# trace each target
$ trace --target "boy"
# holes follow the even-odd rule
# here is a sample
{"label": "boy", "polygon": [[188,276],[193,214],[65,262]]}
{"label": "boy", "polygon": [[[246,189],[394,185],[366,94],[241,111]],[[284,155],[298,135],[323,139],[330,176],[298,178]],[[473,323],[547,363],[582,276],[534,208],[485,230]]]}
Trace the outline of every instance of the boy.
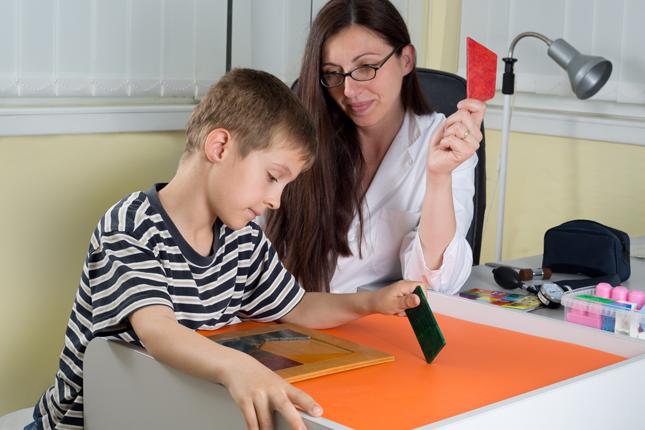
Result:
{"label": "boy", "polygon": [[155,359],[196,376],[224,384],[240,408],[248,428],[270,428],[272,410],[278,410],[293,428],[305,428],[297,407],[316,417],[323,412],[314,400],[244,353],[220,345],[194,332],[197,328],[211,330],[229,324],[234,317],[264,321],[280,320],[318,329],[338,325],[371,312],[398,314],[419,303],[412,291],[415,283],[401,282],[376,292],[345,295],[306,293],[283,267],[270,243],[252,220],[269,208],[278,208],[283,188],[310,164],[316,151],[315,131],[306,112],[285,84],[265,72],[240,69],[230,72],[214,85],[192,114],[187,127],[187,144],[174,178],[166,185],[158,184],[147,191],[130,194],[107,211],[93,233],[67,330],[54,385],[47,390],[34,409],[34,422],[26,428],[83,427],[83,355],[89,341],[97,335],[144,346]]}

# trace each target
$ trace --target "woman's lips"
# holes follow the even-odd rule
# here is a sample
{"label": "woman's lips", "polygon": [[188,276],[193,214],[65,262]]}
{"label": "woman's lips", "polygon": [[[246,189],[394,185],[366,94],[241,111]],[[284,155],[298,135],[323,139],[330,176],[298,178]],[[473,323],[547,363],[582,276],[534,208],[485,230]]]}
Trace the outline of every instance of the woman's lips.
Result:
{"label": "woman's lips", "polygon": [[373,102],[371,101],[366,101],[368,102],[352,103],[348,104],[350,111],[355,114],[361,114],[367,111],[371,106]]}

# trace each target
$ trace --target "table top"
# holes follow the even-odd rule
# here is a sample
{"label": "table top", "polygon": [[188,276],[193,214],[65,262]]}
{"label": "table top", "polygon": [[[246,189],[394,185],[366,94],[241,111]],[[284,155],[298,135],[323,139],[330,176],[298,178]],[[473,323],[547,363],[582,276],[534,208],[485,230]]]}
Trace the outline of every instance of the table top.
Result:
{"label": "table top", "polygon": [[[293,383],[315,398],[325,409],[324,417],[352,428],[408,429],[442,420],[583,374],[625,360],[620,356],[572,344],[435,314],[446,339],[447,344],[431,365],[426,363],[407,318],[373,315],[324,332],[392,354],[396,361]],[[250,324],[245,322],[233,330]]]}

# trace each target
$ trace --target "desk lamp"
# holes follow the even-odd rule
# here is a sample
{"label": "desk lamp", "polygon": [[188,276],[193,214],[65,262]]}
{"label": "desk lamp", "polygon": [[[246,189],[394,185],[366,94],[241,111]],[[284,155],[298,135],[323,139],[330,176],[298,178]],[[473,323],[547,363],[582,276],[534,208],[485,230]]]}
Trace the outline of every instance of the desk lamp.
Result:
{"label": "desk lamp", "polygon": [[548,55],[559,65],[567,71],[573,92],[580,99],[586,99],[594,95],[609,79],[612,69],[612,63],[602,57],[583,55],[563,39],[551,40],[542,34],[534,32],[523,32],[512,40],[507,57],[503,59],[505,66],[503,77],[502,91],[504,95],[500,167],[498,191],[499,197],[496,237],[496,260],[501,262],[504,217],[506,172],[508,151],[508,141],[510,130],[511,108],[511,96],[514,92],[514,82],[515,78],[513,67],[517,59],[512,57],[514,49],[519,40],[525,37],[535,37],[546,43],[548,47]]}

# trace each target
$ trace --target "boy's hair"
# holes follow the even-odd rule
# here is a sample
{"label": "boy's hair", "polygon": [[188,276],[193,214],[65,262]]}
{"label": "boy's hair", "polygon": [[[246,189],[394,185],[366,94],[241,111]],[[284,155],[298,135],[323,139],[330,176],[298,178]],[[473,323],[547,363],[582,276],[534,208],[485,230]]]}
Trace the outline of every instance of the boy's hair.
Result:
{"label": "boy's hair", "polygon": [[309,115],[296,96],[284,83],[271,74],[261,71],[249,69],[233,69],[214,84],[192,113],[187,126],[187,140],[185,154],[200,150],[209,133],[216,128],[226,129],[237,141],[240,154],[243,158],[252,151],[267,149],[274,138],[278,135],[303,154],[308,166],[313,162],[317,149],[317,135]]}

